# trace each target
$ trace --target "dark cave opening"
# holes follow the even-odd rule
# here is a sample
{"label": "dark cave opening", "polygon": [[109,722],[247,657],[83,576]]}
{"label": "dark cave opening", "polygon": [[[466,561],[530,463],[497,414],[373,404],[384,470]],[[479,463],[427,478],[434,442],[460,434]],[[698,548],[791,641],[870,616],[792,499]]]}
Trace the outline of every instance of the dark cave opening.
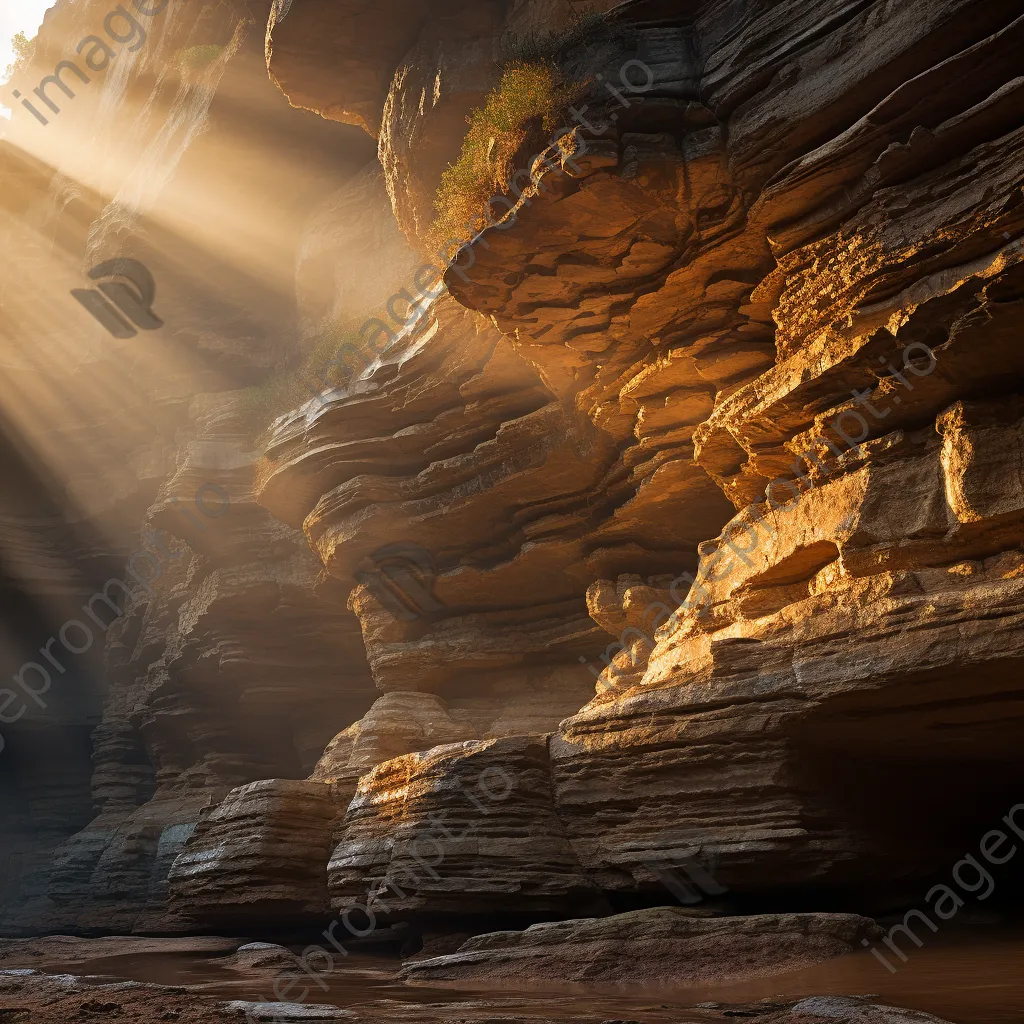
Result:
{"label": "dark cave opening", "polygon": [[[825,701],[793,734],[794,766],[804,794],[808,828],[835,836],[835,854],[820,887],[786,895],[788,904],[827,901],[828,906],[877,916],[919,904],[932,885],[949,884],[957,863],[970,856],[993,876],[981,908],[1019,918],[1024,897],[1024,769],[1019,760],[1019,739],[1024,721],[1024,697],[1019,660],[989,661],[982,672],[967,665],[904,676],[897,685]],[[1008,837],[1000,842],[994,832]]]}

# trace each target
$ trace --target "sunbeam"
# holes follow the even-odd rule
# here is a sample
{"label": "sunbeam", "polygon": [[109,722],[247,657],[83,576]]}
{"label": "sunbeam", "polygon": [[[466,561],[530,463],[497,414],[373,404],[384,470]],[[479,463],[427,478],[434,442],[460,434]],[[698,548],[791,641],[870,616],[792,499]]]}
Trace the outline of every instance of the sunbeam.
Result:
{"label": "sunbeam", "polygon": [[39,0],[0,0],[0,240],[0,1021],[61,1024],[94,1019],[191,1024],[314,1020],[350,1024],[709,1024],[737,1016],[784,1024],[1018,1024],[1021,1005],[1024,669],[1024,84],[1020,0]]}

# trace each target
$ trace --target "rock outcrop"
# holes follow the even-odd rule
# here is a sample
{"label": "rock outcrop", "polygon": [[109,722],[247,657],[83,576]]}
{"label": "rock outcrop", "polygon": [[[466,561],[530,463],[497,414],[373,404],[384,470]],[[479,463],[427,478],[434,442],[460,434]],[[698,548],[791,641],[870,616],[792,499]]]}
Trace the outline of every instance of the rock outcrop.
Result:
{"label": "rock outcrop", "polygon": [[469,112],[482,104],[498,77],[502,61],[566,30],[586,15],[609,9],[615,0],[571,0],[554,4],[544,0],[390,0],[375,6],[345,0],[327,7],[298,5],[271,17],[267,32],[267,61],[270,75],[294,105],[316,110],[326,118],[360,126],[379,142],[379,154],[398,223],[413,244],[421,243],[435,215],[434,198],[444,167],[456,157]]}
{"label": "rock outcrop", "polygon": [[402,973],[408,980],[421,983],[458,982],[506,985],[525,982],[547,984],[567,982],[612,985],[682,984],[755,977],[797,970],[859,949],[861,941],[879,934],[875,923],[851,914],[798,914],[719,917],[698,917],[681,907],[660,907],[603,918],[536,924],[521,932],[507,931],[482,934],[469,939],[454,954],[407,962]]}
{"label": "rock outcrop", "polygon": [[[266,78],[261,47],[245,33],[255,5],[218,4],[201,14],[174,3],[153,22],[150,45],[123,74],[98,77],[47,128],[18,113],[0,147],[0,230],[5,238],[1,359],[13,400],[5,403],[2,458],[19,488],[0,497],[3,544],[0,602],[21,608],[19,636],[3,646],[13,672],[23,661],[41,662],[52,678],[43,698],[3,718],[0,758],[0,927],[9,932],[165,931],[193,927],[166,914],[167,872],[198,820],[235,787],[272,776],[298,780],[312,771],[333,734],[368,708],[374,696],[356,620],[329,584],[316,593],[321,565],[300,537],[251,500],[259,452],[253,410],[269,423],[276,384],[305,353],[292,279],[306,277],[328,243],[302,220],[337,194],[365,157],[358,132],[322,134],[320,119],[293,111]],[[138,258],[154,276],[161,330],[116,340],[73,300],[70,289],[88,286],[87,269],[115,255]],[[48,15],[36,47],[36,64],[19,73],[21,86],[60,59],[69,40],[102,23],[106,8],[61,2]],[[116,123],[118,159],[98,175],[87,145],[61,150],[56,168],[32,154],[50,139],[77,137],[94,144]],[[388,263],[404,246],[392,222],[389,237],[374,238],[377,281],[346,296],[353,317],[387,284]],[[225,237],[181,231],[193,196],[208,196],[230,228]],[[371,175],[360,188],[367,220],[374,186],[378,211],[388,212],[383,186]],[[276,245],[246,266],[231,265],[240,248],[258,249],[264,229]],[[79,629],[93,633],[82,654],[62,648],[64,634],[78,645]],[[263,133],[248,146],[234,146],[255,123]],[[207,62],[191,73],[181,63],[197,52]],[[303,168],[303,189],[296,189],[292,160]]]}
{"label": "rock outcrop", "polygon": [[361,778],[328,870],[332,905],[339,910],[360,902],[383,921],[433,915],[482,915],[498,912],[535,918],[602,905],[595,890],[580,870],[552,802],[550,768],[546,737],[518,737],[437,746],[429,751],[387,760]]}
{"label": "rock outcrop", "polygon": [[300,780],[265,780],[235,789],[197,825],[186,850],[175,860],[168,880],[172,908],[183,905],[190,917],[212,917],[257,931],[314,923],[325,917],[328,907],[326,864],[335,842],[334,824],[351,797],[351,791],[339,792],[329,784]]}
{"label": "rock outcrop", "polygon": [[[906,900],[907,886],[955,857],[959,841],[1004,813],[1020,772],[1012,752],[1021,633],[1017,593],[1024,510],[1019,489],[1021,360],[1014,338],[1022,291],[1022,93],[1013,58],[1023,25],[1014,3],[844,7],[746,4],[688,9],[635,0],[608,15],[623,45],[612,60],[599,48],[584,119],[509,189],[510,214],[475,238],[445,275],[448,292],[346,385],[278,427],[260,500],[287,522],[302,524],[330,574],[349,583],[378,686],[435,692],[457,710],[456,679],[495,662],[506,623],[479,610],[499,604],[534,622],[514,647],[539,663],[595,659],[596,697],[556,728],[549,752],[554,811],[588,887],[605,892],[657,893],[646,863],[698,841],[717,858],[723,885],[783,904],[796,886],[851,907],[874,879],[873,906]],[[490,394],[532,396],[522,420],[489,419],[496,452],[529,426],[529,451],[512,476],[492,473],[489,445],[463,441],[456,484],[448,446],[432,447],[440,429],[466,415],[456,370],[479,337],[516,360],[516,382],[495,380]],[[415,542],[435,564],[437,608],[411,622],[380,604],[359,577],[361,558],[396,542]],[[364,778],[333,863],[377,880],[383,869],[363,856],[364,803],[387,807],[398,770],[406,786],[436,788],[432,757],[386,763]],[[415,173],[415,154],[386,143],[391,199],[407,233],[423,232],[413,187],[395,184]],[[581,626],[542,631],[551,600],[582,602],[613,639],[603,656]],[[954,822],[920,796],[924,776],[965,795]],[[427,822],[418,812],[372,825],[375,851]],[[387,108],[390,115],[407,79],[399,65]],[[356,896],[354,875],[338,873],[342,894]],[[987,765],[1008,783],[991,791]],[[453,299],[490,322],[452,311]],[[621,81],[617,98],[595,82]]]}
{"label": "rock outcrop", "polygon": [[[515,54],[555,59],[572,17],[535,0],[452,4],[390,0],[376,6],[275,2],[265,45],[271,75],[293,103],[375,137],[382,170],[318,193],[305,236],[294,240],[299,302],[287,345],[190,324],[181,338],[204,365],[174,379],[162,445],[133,453],[148,486],[115,501],[188,545],[148,598],[111,626],[105,661],[111,684],[92,742],[99,819],[59,847],[56,872],[31,890],[36,922],[74,906],[74,928],[220,927],[267,918],[306,923],[358,905],[380,922],[471,930],[495,914],[523,923],[666,903],[660,867],[700,853],[729,897],[704,917],[671,910],[473,938],[456,955],[417,961],[410,977],[491,977],[515,969],[564,977],[558,950],[576,948],[580,978],[602,971],[617,927],[662,972],[639,923],[654,919],[677,951],[704,950],[694,968],[785,969],[850,948],[870,927],[862,917],[785,914],[797,908],[874,913],[905,906],[1017,801],[1024,774],[1017,749],[1024,633],[1024,358],[1017,334],[1024,297],[1024,17],[1018,0],[676,3],[654,0],[576,4],[593,18],[571,58],[582,79],[558,133],[522,159],[484,229],[446,269],[415,267],[397,232],[424,249],[439,177],[461,150],[467,113],[484,101]],[[244,431],[242,389],[343,341],[333,375],[290,404],[257,446]],[[211,480],[226,493],[230,514],[195,523],[176,512]],[[31,517],[18,510],[0,528],[20,530]],[[358,263],[372,284],[349,284]],[[38,558],[28,576],[50,583]]]}
{"label": "rock outcrop", "polygon": [[[279,424],[268,447],[260,500],[286,522],[302,527],[333,577],[358,582],[348,601],[360,621],[370,666],[378,687],[387,692],[428,692],[444,698],[453,718],[481,738],[550,729],[585,700],[593,683],[578,660],[600,634],[587,615],[580,583],[571,577],[585,551],[577,537],[547,537],[575,515],[598,471],[580,456],[587,442],[574,431],[563,410],[499,332],[443,297],[353,381],[311,402]],[[429,551],[429,610],[404,616],[389,608],[373,578],[383,539],[401,538],[402,551]],[[523,485],[537,466],[555,475],[577,493],[531,503]],[[438,744],[455,739],[446,725],[435,737]],[[481,673],[487,673],[487,687],[477,685]]]}

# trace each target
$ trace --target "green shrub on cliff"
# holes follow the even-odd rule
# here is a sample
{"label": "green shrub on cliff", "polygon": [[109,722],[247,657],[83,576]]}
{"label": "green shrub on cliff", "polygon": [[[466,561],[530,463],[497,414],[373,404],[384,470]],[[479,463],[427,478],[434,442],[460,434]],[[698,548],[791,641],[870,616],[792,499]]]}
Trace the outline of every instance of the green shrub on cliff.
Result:
{"label": "green shrub on cliff", "polygon": [[557,115],[575,96],[576,88],[567,84],[554,64],[514,62],[506,67],[498,85],[488,96],[483,107],[475,108],[467,119],[469,126],[458,161],[444,171],[435,201],[437,216],[428,239],[432,251],[452,237],[462,241],[486,225],[487,204],[494,195],[504,191],[513,172],[512,159],[527,138],[531,121],[549,134],[556,126]]}
{"label": "green shrub on cliff", "polygon": [[8,81],[18,72],[28,65],[32,59],[35,47],[35,39],[28,39],[24,32],[17,32],[11,40],[11,47],[16,58],[6,69],[4,81]]}
{"label": "green shrub on cliff", "polygon": [[254,438],[262,434],[277,417],[299,407],[328,385],[343,385],[349,376],[335,361],[338,353],[345,344],[359,341],[354,328],[336,328],[323,330],[318,342],[304,357],[299,366],[277,372],[259,384],[245,388],[239,399],[238,410],[250,436]]}
{"label": "green shrub on cliff", "polygon": [[596,14],[574,18],[569,28],[558,31],[536,31],[524,34],[508,33],[501,42],[502,76],[482,107],[473,110],[467,119],[469,128],[458,160],[444,171],[435,200],[436,218],[427,236],[431,254],[451,239],[465,241],[487,225],[489,199],[506,191],[513,173],[526,167],[512,167],[512,159],[529,136],[536,135],[537,149],[529,150],[523,164],[547,145],[554,130],[567,122],[560,117],[565,108],[579,99],[593,81],[596,71],[635,42],[635,30],[609,21],[604,15]]}
{"label": "green shrub on cliff", "polygon": [[254,439],[262,435],[277,417],[288,411],[300,407],[310,396],[300,383],[299,375],[293,372],[284,372],[267,378],[263,383],[245,388],[238,399],[237,410],[250,438]]}

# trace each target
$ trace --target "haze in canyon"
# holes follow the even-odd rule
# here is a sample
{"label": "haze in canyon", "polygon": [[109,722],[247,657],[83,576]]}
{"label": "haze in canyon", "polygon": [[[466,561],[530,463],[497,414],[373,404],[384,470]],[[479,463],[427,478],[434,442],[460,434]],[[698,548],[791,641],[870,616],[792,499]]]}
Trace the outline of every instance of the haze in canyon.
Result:
{"label": "haze in canyon", "polygon": [[10,75],[0,94],[0,304],[0,1021],[54,1024],[76,1021],[713,1024],[738,1015],[773,1024],[1019,1024],[1024,995],[1024,675],[1024,0],[58,0],[47,8],[0,0]]}

